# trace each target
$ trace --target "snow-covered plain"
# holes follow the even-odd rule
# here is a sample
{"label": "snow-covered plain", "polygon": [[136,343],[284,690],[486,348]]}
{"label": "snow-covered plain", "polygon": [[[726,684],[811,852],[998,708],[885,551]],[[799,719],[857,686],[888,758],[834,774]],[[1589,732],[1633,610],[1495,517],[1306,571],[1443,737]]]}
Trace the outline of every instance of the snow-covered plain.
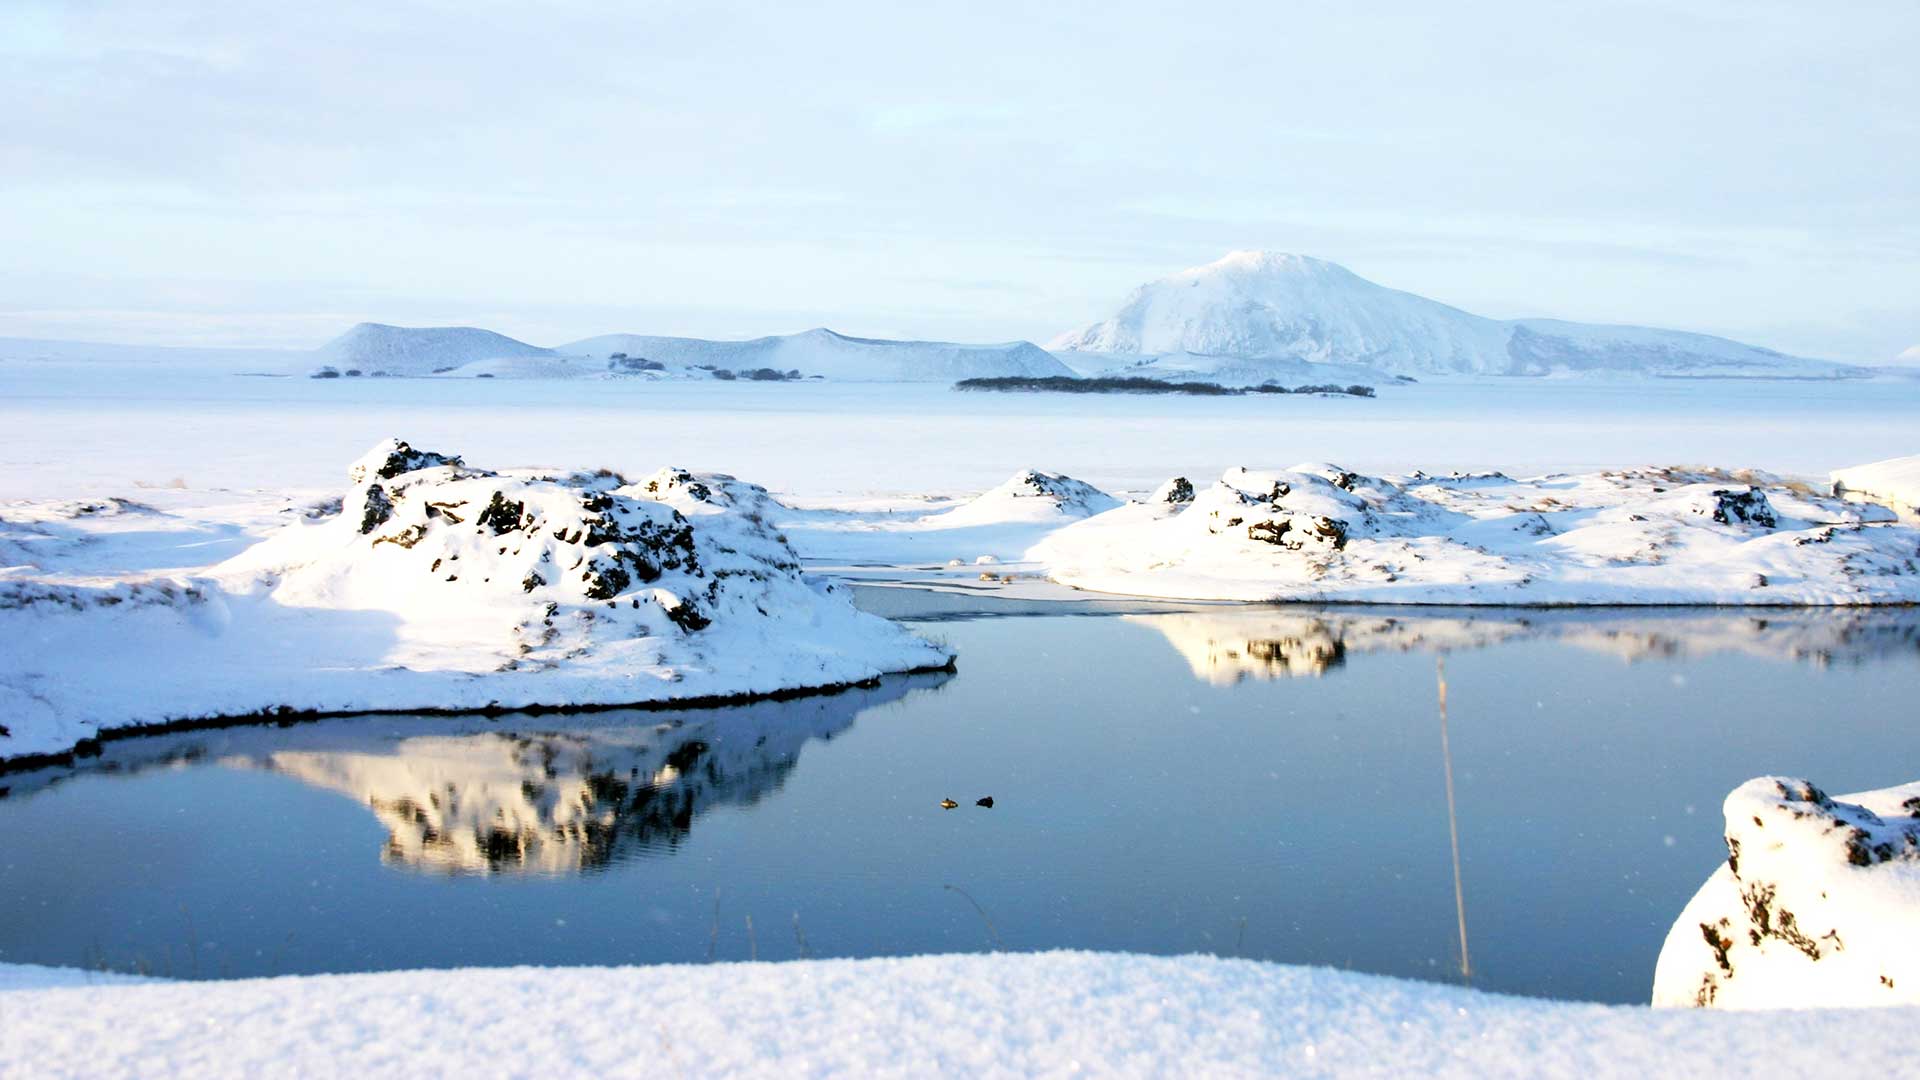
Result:
{"label": "snow-covered plain", "polygon": [[586,462],[641,476],[665,461],[750,478],[780,493],[805,496],[920,495],[971,496],[1028,467],[1070,475],[1115,493],[1146,492],[1174,474],[1207,479],[1236,464],[1268,468],[1328,458],[1360,472],[1506,470],[1511,476],[1669,463],[1754,468],[1825,482],[1829,470],[1916,453],[1912,420],[1920,414],[1920,380],[1819,382],[1472,379],[1383,387],[1377,400],[1299,396],[1213,399],[1049,394],[975,395],[927,384],[802,383],[244,378],[117,364],[72,365],[3,361],[0,369],[0,498],[95,498],[177,486],[196,491],[318,489],[336,485],[339,467],[377,440],[401,431],[421,445],[453,446],[474,459],[508,465]]}
{"label": "snow-covered plain", "polygon": [[136,982],[61,970],[0,967],[0,1076],[545,1075],[560,1073],[781,1076],[1072,1075],[1591,1077],[1600,1076],[1899,1075],[1911,1064],[1897,1031],[1920,1013],[1911,1009],[1743,1014],[1558,1003],[1345,972],[1228,959],[1058,952],[639,968],[474,969],[186,983]]}

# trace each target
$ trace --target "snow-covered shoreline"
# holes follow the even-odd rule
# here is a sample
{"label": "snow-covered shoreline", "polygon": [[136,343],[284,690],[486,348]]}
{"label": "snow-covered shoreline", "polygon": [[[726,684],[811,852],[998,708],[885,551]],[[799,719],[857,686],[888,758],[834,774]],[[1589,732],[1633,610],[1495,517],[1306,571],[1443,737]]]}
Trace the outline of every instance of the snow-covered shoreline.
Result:
{"label": "snow-covered shoreline", "polygon": [[664,1070],[683,1075],[1274,1075],[1593,1076],[1802,1074],[1893,1075],[1909,1069],[1908,1052],[1886,1033],[1920,1016],[1913,1008],[1735,1014],[1535,1000],[1349,972],[1210,957],[1056,952],[657,967],[464,969],[209,982],[138,982],[68,970],[0,966],[0,1076],[525,1075],[583,1071],[605,1076]]}
{"label": "snow-covered shoreline", "polygon": [[1367,476],[1322,462],[1281,470],[1234,469],[1207,486],[1176,477],[1143,502],[1087,518],[1051,534],[1025,554],[1056,582],[1091,591],[1189,600],[1290,601],[1550,607],[1588,605],[1841,606],[1920,603],[1920,527],[1878,504],[1845,500],[1770,476],[1710,469],[1631,469],[1519,479],[1502,474]]}
{"label": "snow-covered shoreline", "polygon": [[[35,761],[83,747],[103,732],[300,716],[402,711],[502,711],[724,702],[866,684],[883,674],[948,667],[952,654],[854,608],[834,580],[801,572],[801,562],[894,569],[910,579],[994,588],[1045,578],[1075,590],[1185,600],[1476,606],[1858,606],[1920,603],[1920,525],[1888,508],[1762,474],[1702,469],[1630,469],[1518,479],[1497,473],[1372,477],[1321,463],[1282,471],[1232,470],[1212,485],[1174,479],[1140,501],[1123,501],[1075,478],[1028,469],[972,500],[882,499],[791,505],[734,478],[665,468],[634,484],[609,471],[491,470],[391,442],[356,464],[351,487],[337,500],[254,495],[250,501],[170,510],[128,499],[13,503],[0,512],[0,626],[17,644],[0,664],[0,760]],[[227,557],[210,565],[181,565],[210,551]]]}

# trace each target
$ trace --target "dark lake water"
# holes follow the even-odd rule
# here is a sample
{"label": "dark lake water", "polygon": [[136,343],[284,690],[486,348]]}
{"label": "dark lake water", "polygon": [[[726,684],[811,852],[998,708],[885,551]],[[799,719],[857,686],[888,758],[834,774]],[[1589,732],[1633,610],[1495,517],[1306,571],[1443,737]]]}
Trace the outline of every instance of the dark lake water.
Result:
{"label": "dark lake water", "polygon": [[388,716],[122,740],[76,768],[0,776],[0,959],[208,977],[468,965],[638,963],[1067,948],[1234,955],[1458,981],[1460,953],[1435,665],[1445,655],[1463,899],[1474,985],[1500,991],[1619,1002],[1646,1001],[1660,941],[1687,899],[1721,858],[1719,803],[1741,780],[1771,772],[1806,776],[1836,793],[1915,779],[1920,756],[1906,751],[1920,695],[1920,612],[1543,612],[1219,607],[1126,614],[1123,605],[1041,609],[866,589],[869,605],[905,616],[960,650],[959,674],[889,680],[877,689],[731,709],[483,719]]}

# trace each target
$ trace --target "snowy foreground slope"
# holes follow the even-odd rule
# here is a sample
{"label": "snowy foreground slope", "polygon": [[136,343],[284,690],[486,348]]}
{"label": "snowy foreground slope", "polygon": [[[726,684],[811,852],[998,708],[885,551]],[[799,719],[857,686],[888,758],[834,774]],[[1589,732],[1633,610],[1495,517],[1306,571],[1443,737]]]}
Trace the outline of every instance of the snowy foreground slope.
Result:
{"label": "snowy foreground slope", "polygon": [[1322,463],[1275,471],[1232,470],[1204,489],[1176,477],[1151,498],[1056,530],[1025,555],[1058,582],[1094,591],[1182,599],[1541,605],[1586,604],[1842,605],[1920,602],[1920,529],[1879,505],[1844,500],[1760,476],[1668,469],[1640,469],[1517,480],[1498,473],[1449,476],[1368,477]]}
{"label": "snowy foreground slope", "polygon": [[1895,1075],[1910,1071],[1910,1052],[1894,1033],[1920,1018],[1914,1009],[1737,1014],[1549,1002],[1344,972],[1194,956],[1173,958],[1060,952],[641,968],[479,969],[188,983],[136,983],[75,972],[0,966],[0,1075],[172,1077],[633,1074],[789,1076],[1068,1075],[1591,1077],[1598,1076]]}
{"label": "snowy foreground slope", "polygon": [[313,507],[223,563],[191,571],[88,572],[88,553],[99,533],[75,527],[84,520],[129,518],[160,530],[166,517],[125,501],[43,508],[37,519],[4,521],[0,551],[0,635],[10,644],[0,665],[0,758],[63,752],[104,730],[202,718],[268,713],[608,705],[738,696],[841,686],[893,672],[945,666],[952,656],[884,620],[858,612],[833,585],[803,578],[793,549],[765,518],[773,503],[762,489],[724,477],[667,469],[635,484],[613,474],[485,470],[390,439],[353,464],[342,500]]}
{"label": "snowy foreground slope", "polygon": [[[1837,376],[1865,373],[1863,369],[1797,357],[1702,334],[1639,327],[1590,325],[1545,319],[1495,320],[1373,283],[1334,263],[1296,254],[1242,251],[1139,287],[1112,317],[1052,341],[1053,350],[1151,358],[1179,354],[1241,358],[1246,363],[1228,370],[1233,381],[1260,382],[1257,361],[1272,359],[1279,379],[1286,365],[1307,362],[1359,365],[1407,375],[1538,375],[1565,371],[1708,376]],[[1169,365],[1192,368],[1191,360]]]}
{"label": "snowy foreground slope", "polygon": [[1747,782],[1728,796],[1724,806],[1729,857],[1711,876],[1676,920],[1657,963],[1653,1000],[1656,1005],[1771,1008],[1920,1004],[1920,783],[1832,798],[1804,779],[1764,777]]}

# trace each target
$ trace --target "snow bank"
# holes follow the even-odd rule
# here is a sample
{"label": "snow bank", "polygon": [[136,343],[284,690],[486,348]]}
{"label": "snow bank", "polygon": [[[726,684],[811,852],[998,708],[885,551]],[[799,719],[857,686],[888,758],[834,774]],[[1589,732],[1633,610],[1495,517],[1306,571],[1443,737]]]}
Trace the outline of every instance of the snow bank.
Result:
{"label": "snow bank", "polygon": [[1838,495],[1857,495],[1889,502],[1912,511],[1920,512],[1920,454],[1835,470],[1831,475],[1834,493]]}
{"label": "snow bank", "polygon": [[1171,490],[1057,531],[1026,553],[1060,583],[1102,592],[1185,599],[1532,605],[1603,604],[1822,605],[1920,602],[1920,531],[1882,507],[1852,503],[1759,475],[1649,468],[1518,481],[1497,473],[1449,476],[1370,477],[1322,463],[1280,471],[1233,470],[1185,503],[1170,500]]}
{"label": "snow bank", "polygon": [[1045,953],[642,968],[476,969],[213,982],[75,986],[75,974],[1,968],[0,1073],[39,1076],[627,1075],[640,1071],[702,1076],[1371,1075],[1574,1077],[1672,1075],[1897,1075],[1911,1067],[1902,1039],[1890,1037],[1920,1010],[1747,1015],[1558,1003],[1350,973],[1201,957],[1159,958],[1117,954]]}
{"label": "snow bank", "polygon": [[1656,965],[1654,1004],[1732,1008],[1791,1008],[1920,1004],[1920,782],[1834,799],[1804,780],[1764,776],[1741,785],[1724,802],[1729,860],[1712,875],[1674,923]]}
{"label": "snow bank", "polygon": [[726,477],[666,469],[637,484],[608,472],[489,471],[391,439],[355,463],[338,510],[291,522],[227,562],[186,574],[73,575],[29,565],[0,574],[0,632],[11,645],[0,661],[0,758],[61,752],[105,729],[266,712],[566,707],[744,696],[846,685],[893,672],[945,665],[951,656],[884,620],[858,612],[833,586],[804,579],[792,548],[765,516],[773,504],[763,489]]}

